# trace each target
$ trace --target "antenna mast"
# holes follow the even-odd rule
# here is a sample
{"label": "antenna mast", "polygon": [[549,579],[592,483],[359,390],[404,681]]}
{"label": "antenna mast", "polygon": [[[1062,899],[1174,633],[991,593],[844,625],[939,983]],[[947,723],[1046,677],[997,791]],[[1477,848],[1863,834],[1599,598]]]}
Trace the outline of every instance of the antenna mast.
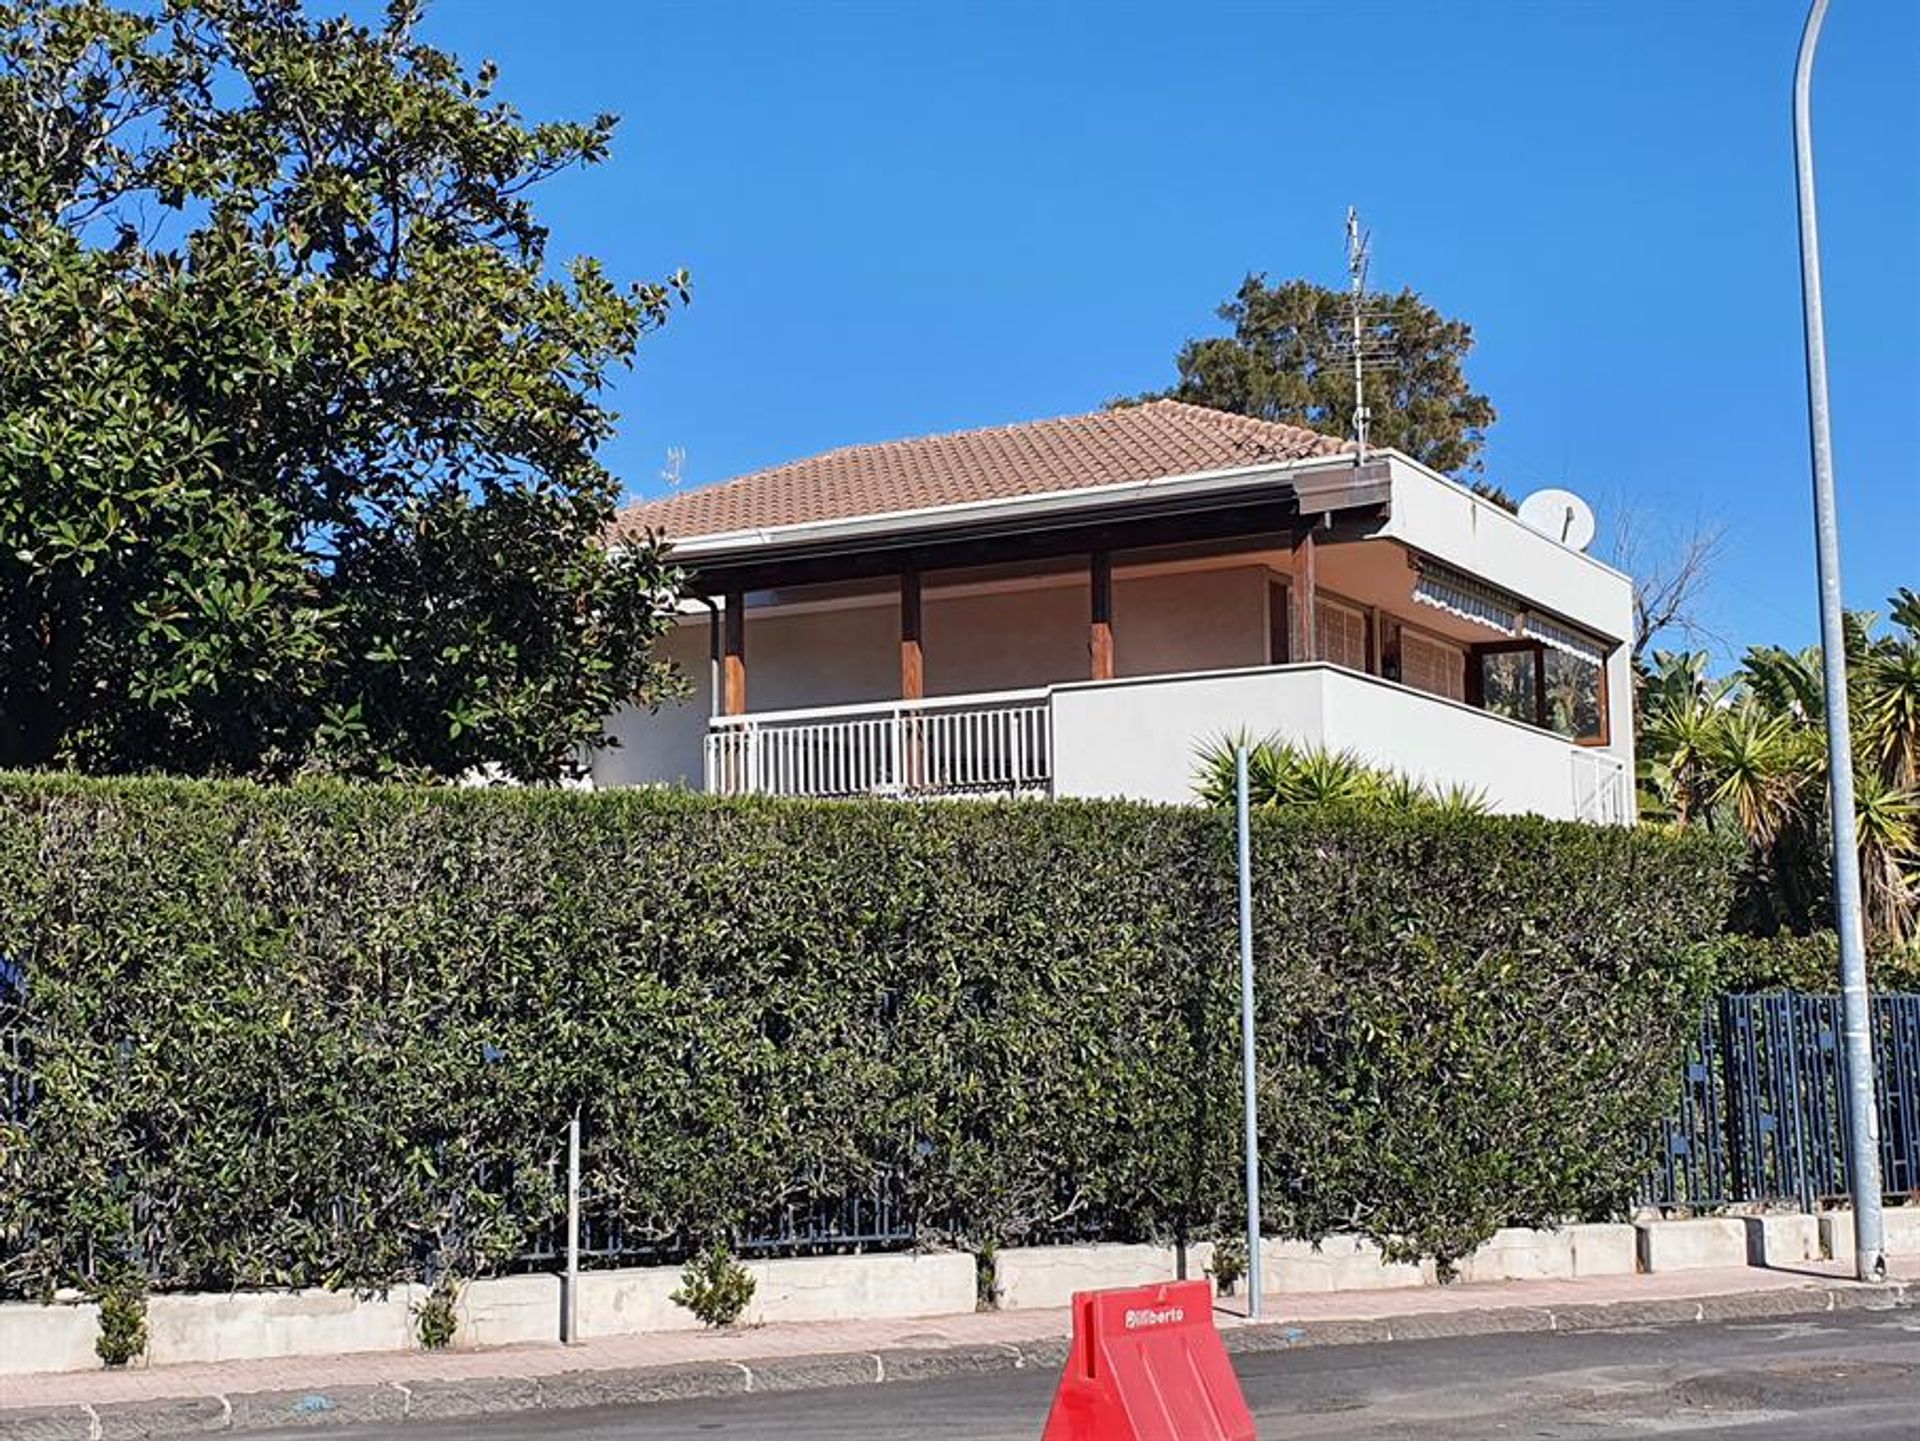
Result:
{"label": "antenna mast", "polygon": [[1370,234],[1361,228],[1356,209],[1350,206],[1347,217],[1347,262],[1350,279],[1354,393],[1353,423],[1357,448],[1357,463],[1364,463],[1367,457],[1370,411],[1365,401],[1363,378],[1363,309],[1370,253]]}

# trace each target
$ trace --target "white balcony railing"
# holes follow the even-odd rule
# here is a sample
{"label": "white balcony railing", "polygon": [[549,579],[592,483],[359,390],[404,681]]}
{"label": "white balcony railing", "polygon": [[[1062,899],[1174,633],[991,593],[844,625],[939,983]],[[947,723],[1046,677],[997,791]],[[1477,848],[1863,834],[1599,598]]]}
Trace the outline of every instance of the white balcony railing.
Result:
{"label": "white balcony railing", "polygon": [[1596,824],[1620,825],[1629,823],[1631,813],[1627,788],[1630,782],[1624,764],[1619,758],[1602,751],[1576,747],[1571,752],[1574,818],[1581,821]]}
{"label": "white balcony railing", "polygon": [[1047,691],[1042,690],[714,717],[705,740],[705,780],[708,793],[827,797],[1045,795],[1052,780],[1052,737]]}

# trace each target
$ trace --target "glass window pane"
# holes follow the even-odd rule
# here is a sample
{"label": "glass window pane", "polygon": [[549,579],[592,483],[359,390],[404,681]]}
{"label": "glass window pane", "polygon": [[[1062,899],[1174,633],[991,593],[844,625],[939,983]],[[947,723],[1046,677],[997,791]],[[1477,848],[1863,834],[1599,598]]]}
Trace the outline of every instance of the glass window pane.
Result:
{"label": "glass window pane", "polygon": [[1597,739],[1601,733],[1600,668],[1556,650],[1546,651],[1546,691],[1548,724],[1553,730],[1574,739]]}
{"label": "glass window pane", "polygon": [[1480,657],[1483,705],[1486,710],[1531,724],[1536,722],[1536,678],[1537,655],[1532,649],[1485,652]]}

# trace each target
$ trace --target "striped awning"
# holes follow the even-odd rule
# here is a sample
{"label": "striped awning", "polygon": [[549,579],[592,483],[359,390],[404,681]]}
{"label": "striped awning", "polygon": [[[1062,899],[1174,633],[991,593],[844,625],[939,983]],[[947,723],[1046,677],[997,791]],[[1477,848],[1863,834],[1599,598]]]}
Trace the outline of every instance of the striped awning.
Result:
{"label": "striped awning", "polygon": [[1486,628],[1502,636],[1536,641],[1596,668],[1604,663],[1607,647],[1604,642],[1584,632],[1531,611],[1524,601],[1476,578],[1435,562],[1420,560],[1413,592],[1414,600]]}
{"label": "striped awning", "polygon": [[1522,605],[1514,598],[1465,574],[1437,564],[1421,562],[1412,595],[1415,600],[1508,636],[1518,635]]}
{"label": "striped awning", "polygon": [[1602,665],[1605,658],[1605,650],[1601,643],[1578,631],[1532,613],[1523,616],[1522,632],[1527,638],[1536,640],[1560,652],[1594,667]]}

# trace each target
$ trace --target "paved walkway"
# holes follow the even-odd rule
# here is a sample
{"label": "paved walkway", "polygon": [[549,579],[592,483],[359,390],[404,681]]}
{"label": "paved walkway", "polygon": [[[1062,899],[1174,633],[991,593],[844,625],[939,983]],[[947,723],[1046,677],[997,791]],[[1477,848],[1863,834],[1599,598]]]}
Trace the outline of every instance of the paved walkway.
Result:
{"label": "paved walkway", "polygon": [[[172,1398],[229,1397],[245,1393],[308,1392],[385,1385],[399,1388],[676,1367],[729,1367],[748,1374],[756,1364],[791,1358],[856,1358],[883,1380],[889,1358],[926,1358],[928,1353],[999,1348],[1009,1353],[1053,1354],[1071,1330],[1066,1309],[982,1313],[912,1320],[770,1324],[738,1331],[655,1334],[593,1340],[574,1345],[525,1345],[483,1350],[273,1359],[0,1378],[0,1409],[91,1406]],[[1233,1336],[1236,1329],[1279,1335],[1279,1343],[1345,1339],[1341,1323],[1364,1323],[1351,1339],[1379,1339],[1449,1331],[1555,1329],[1554,1313],[1641,1306],[1659,1320],[1704,1319],[1708,1301],[1754,1311],[1828,1309],[1856,1285],[1842,1263],[1809,1263],[1791,1270],[1697,1270],[1645,1276],[1497,1283],[1269,1297],[1257,1328],[1235,1313],[1240,1301],[1224,1300],[1218,1319],[1230,1342],[1260,1347],[1255,1335]],[[1920,1282],[1920,1256],[1896,1258],[1892,1275]]]}

